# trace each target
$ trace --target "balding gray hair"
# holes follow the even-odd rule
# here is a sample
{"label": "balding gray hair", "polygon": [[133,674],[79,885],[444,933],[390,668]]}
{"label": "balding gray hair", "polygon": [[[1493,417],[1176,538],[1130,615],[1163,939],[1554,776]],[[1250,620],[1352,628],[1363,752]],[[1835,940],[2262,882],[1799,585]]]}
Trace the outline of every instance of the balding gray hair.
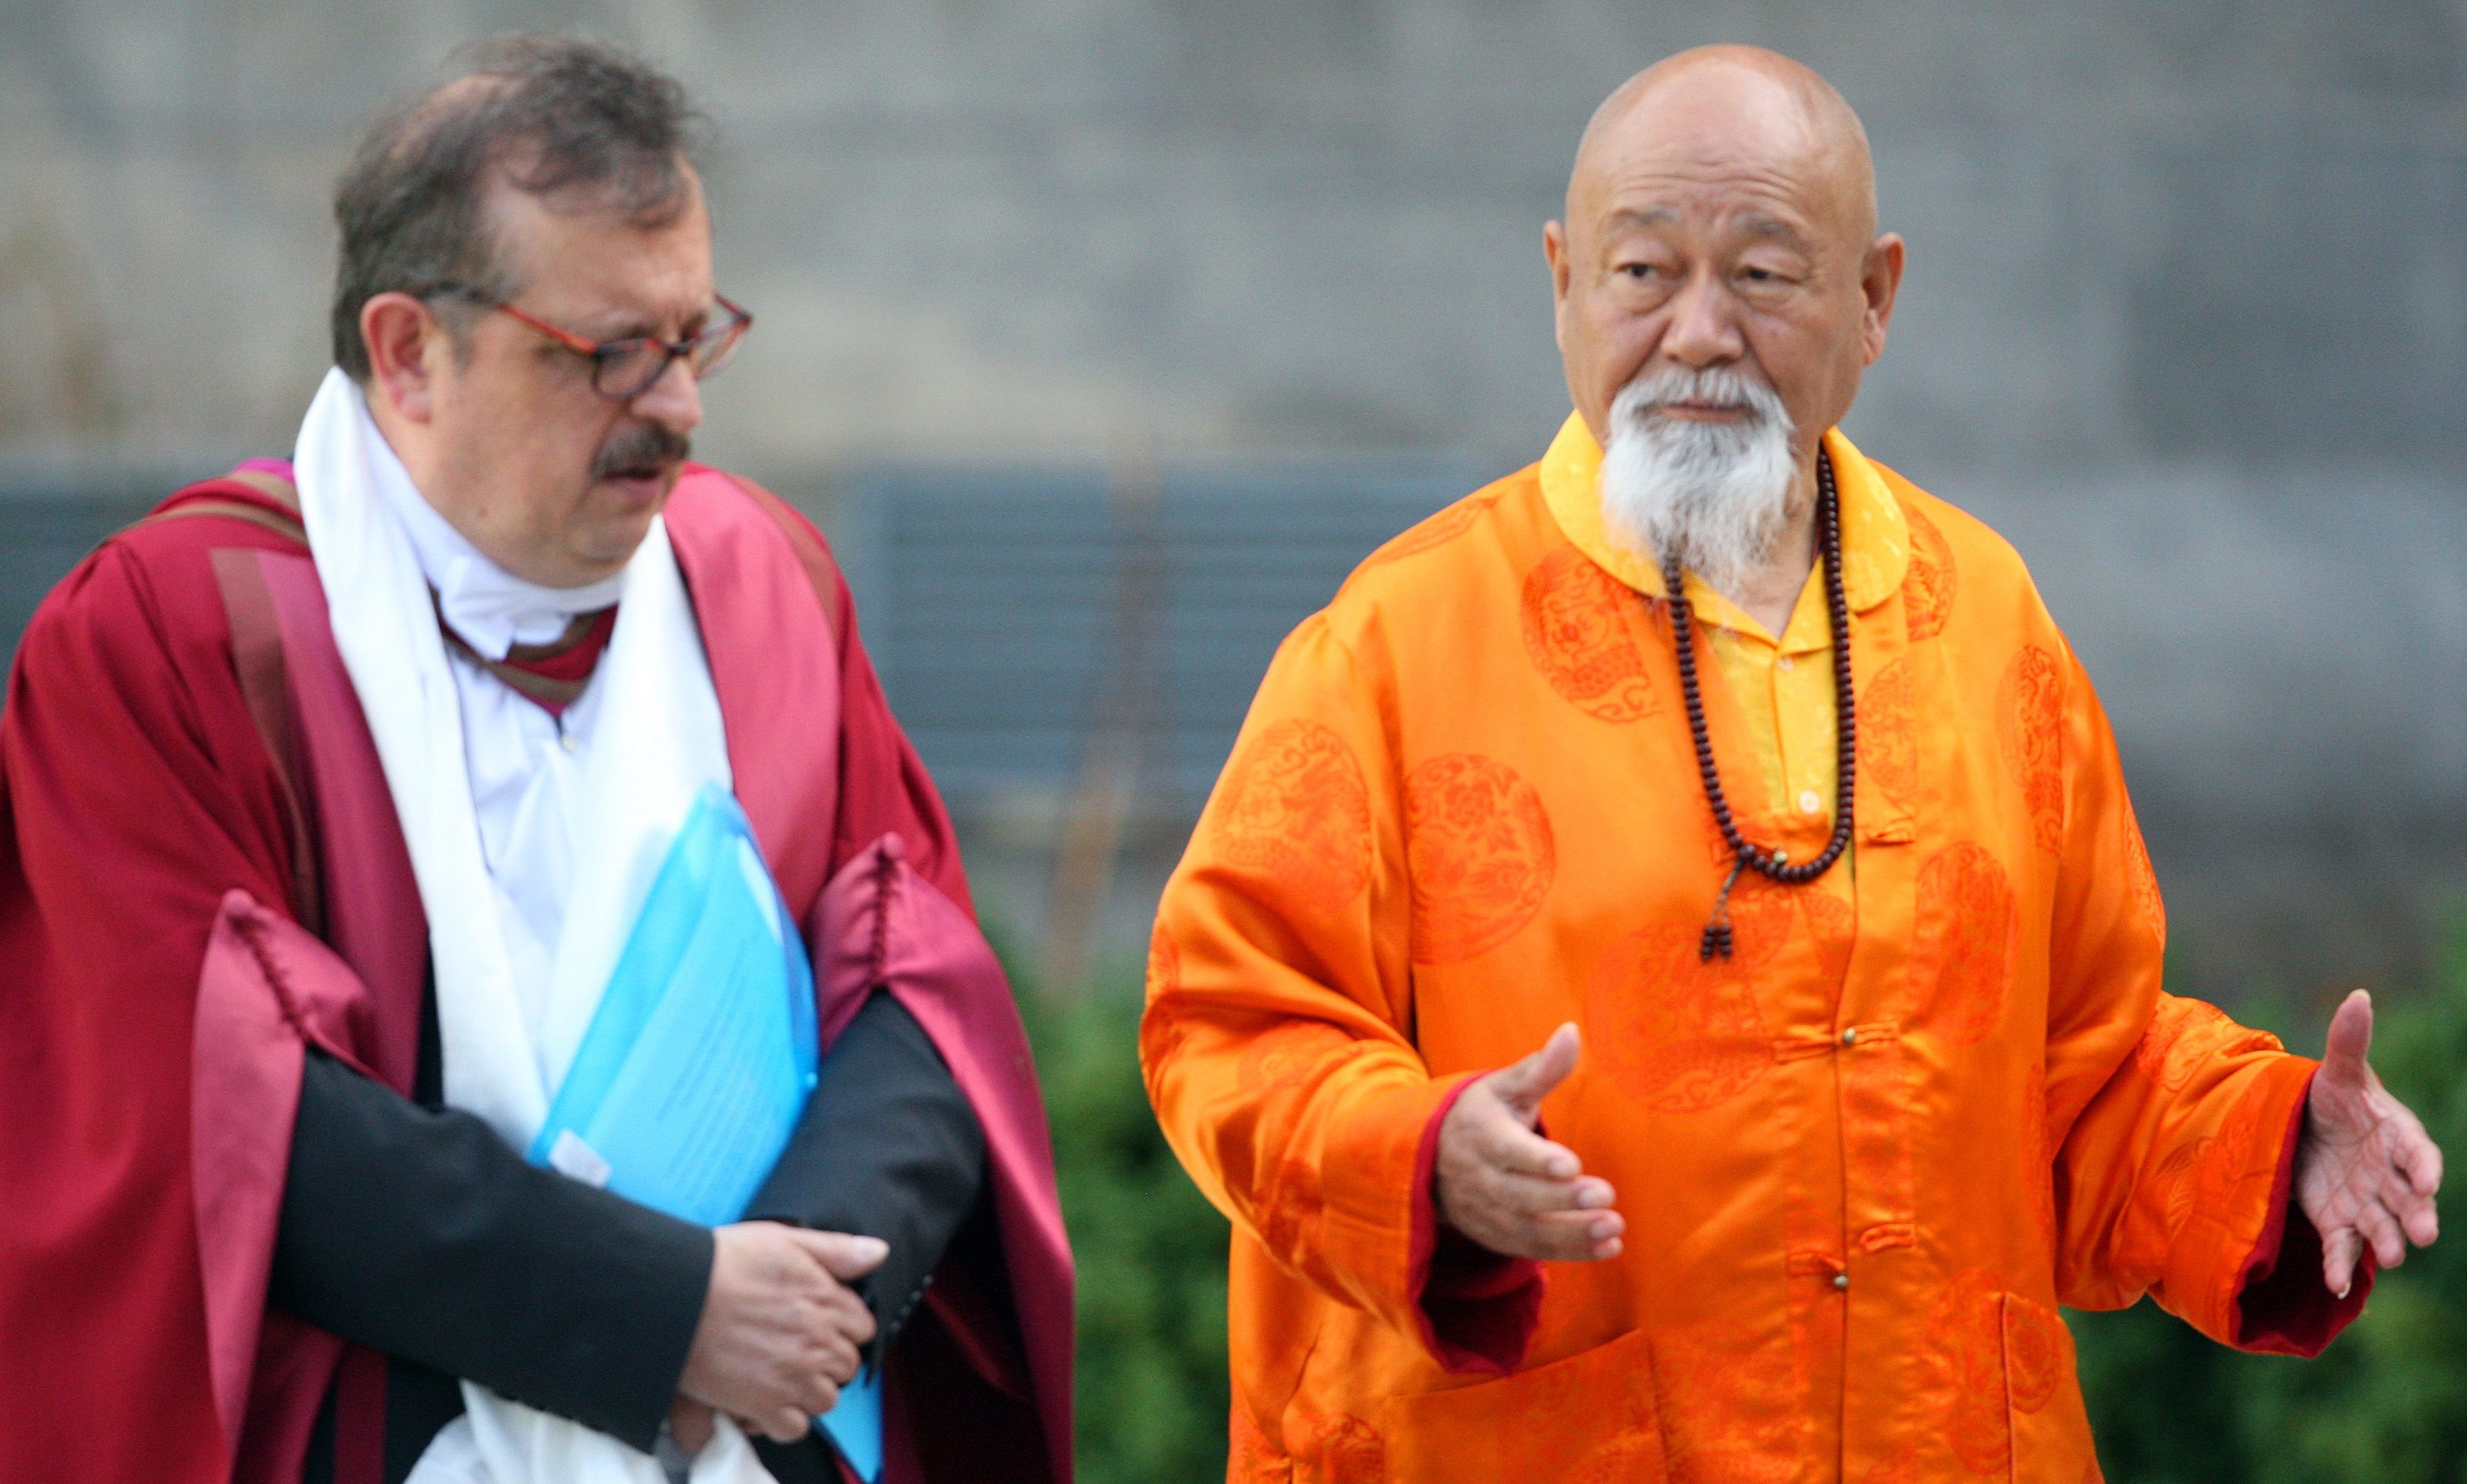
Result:
{"label": "balding gray hair", "polygon": [[525,34],[478,42],[455,52],[441,80],[383,116],[363,139],[337,185],[334,211],[341,241],[330,326],[334,362],[364,384],[372,373],[359,321],[366,302],[381,293],[400,291],[435,304],[453,329],[475,303],[503,302],[520,289],[487,219],[487,195],[496,181],[570,209],[610,209],[634,225],[655,230],[676,220],[690,205],[689,169],[707,126],[677,81],[636,57],[602,42]]}

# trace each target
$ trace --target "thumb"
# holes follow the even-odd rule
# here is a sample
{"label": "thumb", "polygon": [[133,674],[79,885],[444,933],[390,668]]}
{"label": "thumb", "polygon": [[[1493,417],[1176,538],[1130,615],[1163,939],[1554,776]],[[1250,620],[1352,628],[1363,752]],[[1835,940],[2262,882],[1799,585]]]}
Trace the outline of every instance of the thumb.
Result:
{"label": "thumb", "polygon": [[2372,1034],[2373,1013],[2370,993],[2361,989],[2351,992],[2335,1014],[2328,1029],[2321,1074],[2339,1082],[2360,1086],[2369,1084],[2369,1075],[2366,1059]]}
{"label": "thumb", "polygon": [[1576,1067],[1580,1049],[1580,1035],[1574,1022],[1561,1024],[1540,1049],[1488,1078],[1490,1088],[1528,1126],[1534,1122],[1541,1102]]}
{"label": "thumb", "polygon": [[888,1244],[880,1239],[865,1235],[818,1231],[799,1231],[798,1235],[801,1244],[835,1277],[845,1283],[862,1278],[880,1265],[888,1255]]}

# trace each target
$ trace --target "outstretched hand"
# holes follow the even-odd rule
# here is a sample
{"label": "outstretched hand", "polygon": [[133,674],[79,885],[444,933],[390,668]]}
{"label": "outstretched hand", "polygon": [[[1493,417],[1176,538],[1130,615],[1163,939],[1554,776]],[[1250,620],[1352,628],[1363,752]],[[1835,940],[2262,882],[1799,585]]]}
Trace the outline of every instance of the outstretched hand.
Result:
{"label": "outstretched hand", "polygon": [[1579,1052],[1578,1028],[1571,1023],[1561,1025],[1536,1053],[1473,1083],[1458,1099],[1441,1125],[1434,1174],[1436,1202],[1442,1220],[1478,1244],[1502,1255],[1562,1261],[1601,1260],[1620,1252],[1624,1221],[1612,1207],[1616,1196],[1607,1181],[1585,1175],[1575,1153],[1535,1132],[1542,1100],[1575,1068]]}
{"label": "outstretched hand", "polygon": [[2300,1206],[2322,1239],[2324,1285],[2343,1299],[2367,1244],[2383,1268],[2403,1263],[2409,1243],[2427,1247],[2438,1235],[2434,1199],[2442,1174],[2443,1156],[2415,1115],[2388,1093],[2366,1061],[2373,1021],[2370,995],[2360,989],[2345,998],[2331,1021],[2323,1061],[2311,1084],[2293,1182]]}

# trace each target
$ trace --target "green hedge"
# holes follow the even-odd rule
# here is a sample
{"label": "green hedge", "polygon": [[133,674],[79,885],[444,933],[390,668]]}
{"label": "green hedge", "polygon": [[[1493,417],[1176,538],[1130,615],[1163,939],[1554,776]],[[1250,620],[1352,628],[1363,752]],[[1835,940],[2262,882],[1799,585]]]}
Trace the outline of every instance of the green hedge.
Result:
{"label": "green hedge", "polygon": [[[2460,1172],[2443,1195],[2445,1241],[2382,1279],[2366,1314],[2318,1362],[2239,1356],[2209,1343],[2147,1302],[2118,1313],[2071,1315],[2103,1466],[2113,1484],[2308,1484],[2328,1480],[2396,1484],[2467,1483],[2467,1224],[2459,1211]],[[1224,1351],[1227,1225],[1197,1195],[1158,1134],[1137,1072],[1137,981],[1126,974],[1064,1007],[1024,995],[1053,1127],[1063,1201],[1077,1256],[1080,1298],[1078,1445],[1085,1484],[1175,1484],[1223,1478],[1228,1383]],[[2426,993],[2383,1006],[2373,1060],[2392,1089],[2418,1110],[2446,1151],[2467,1147],[2467,935],[2445,955]]]}
{"label": "green hedge", "polygon": [[[2452,1171],[2441,1197],[2443,1240],[2381,1278],[2365,1313],[2317,1361],[2239,1355],[2209,1343],[2147,1301],[2120,1313],[2070,1315],[2081,1349],[2081,1372],[2105,1470],[2114,1484],[2312,1484],[2330,1480],[2395,1484],[2467,1483],[2467,1221],[2462,1221],[2461,1170]],[[2453,1156],[2467,1145],[2467,937],[2455,936],[2422,993],[2381,1005],[2372,1060],[2390,1089],[2422,1116],[2435,1140]]]}
{"label": "green hedge", "polygon": [[1137,1062],[1138,993],[1135,981],[1111,984],[1066,1007],[1022,996],[1054,1136],[1059,1185],[1078,1273],[1077,1443],[1081,1484],[1177,1484],[1224,1478],[1229,1384],[1226,1356],[1226,1268],[1230,1227],[1190,1183],[1162,1137],[1145,1096]]}

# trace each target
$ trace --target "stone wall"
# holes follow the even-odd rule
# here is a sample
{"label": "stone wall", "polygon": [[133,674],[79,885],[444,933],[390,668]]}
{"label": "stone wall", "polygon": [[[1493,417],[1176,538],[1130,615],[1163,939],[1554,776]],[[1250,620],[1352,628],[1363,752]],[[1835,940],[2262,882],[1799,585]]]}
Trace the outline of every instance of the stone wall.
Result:
{"label": "stone wall", "polygon": [[2171,895],[2229,945],[2221,982],[2379,972],[2467,873],[2467,549],[2458,469],[2467,446],[2467,131],[2457,0],[2096,0],[2040,8],[1851,0],[1650,6],[1563,0],[637,0],[306,7],[260,0],[12,0],[0,20],[0,462],[182,460],[281,446],[324,363],[328,185],[356,123],[461,37],[509,28],[587,28],[630,38],[684,74],[722,126],[711,171],[723,282],[762,322],[713,398],[709,450],[805,491],[868,461],[1101,460],[1440,450],[1498,468],[1533,457],[1563,411],[1539,244],[1574,137],[1598,96],[1638,64],[1703,39],[1759,40],[1825,70],[1864,113],[1877,148],[1886,217],[1912,245],[1901,318],[1850,427],[1869,450],[2013,534],[2109,697]]}

